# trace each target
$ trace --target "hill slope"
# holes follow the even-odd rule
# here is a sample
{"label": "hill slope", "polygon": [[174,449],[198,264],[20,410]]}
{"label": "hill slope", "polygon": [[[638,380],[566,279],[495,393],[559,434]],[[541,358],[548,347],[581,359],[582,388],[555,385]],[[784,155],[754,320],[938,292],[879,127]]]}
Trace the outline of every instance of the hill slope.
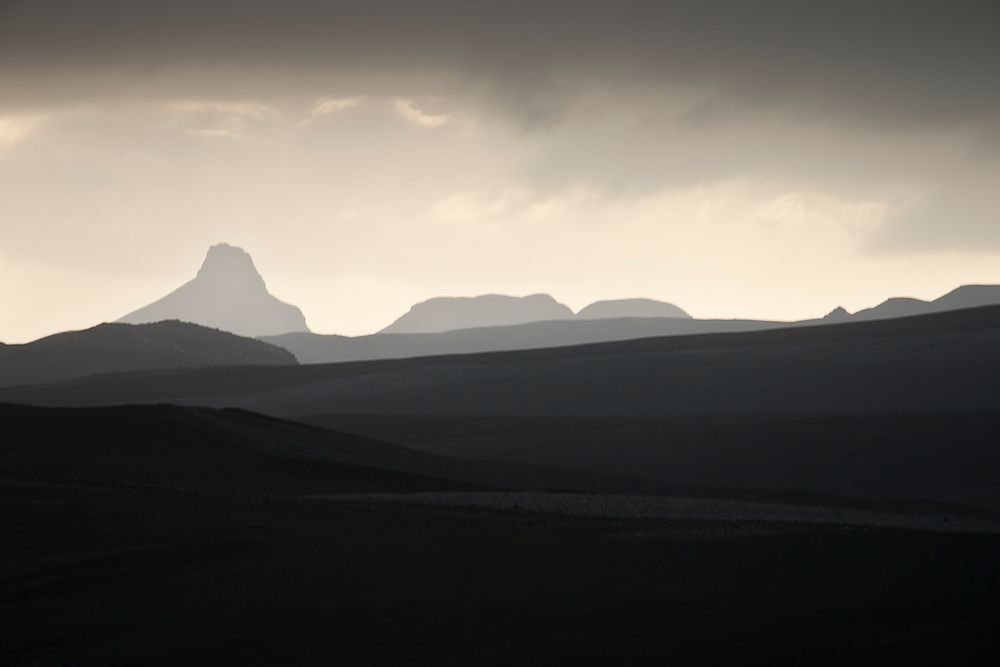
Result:
{"label": "hill slope", "polygon": [[282,348],[260,341],[177,321],[164,321],[153,324],[135,325],[108,322],[86,330],[60,333],[30,343],[17,345],[0,345],[0,386],[51,382],[94,374],[149,369],[166,369],[234,365],[293,365],[297,363],[294,355]]}
{"label": "hill slope", "polygon": [[386,334],[352,337],[306,333],[292,333],[275,336],[265,336],[260,339],[291,350],[302,363],[312,364],[383,359],[396,359],[425,356],[558,347],[659,336],[668,336],[723,332],[747,331],[788,326],[784,323],[743,320],[698,320],[675,317],[634,317],[622,318],[541,321],[516,325],[475,328],[433,333]]}

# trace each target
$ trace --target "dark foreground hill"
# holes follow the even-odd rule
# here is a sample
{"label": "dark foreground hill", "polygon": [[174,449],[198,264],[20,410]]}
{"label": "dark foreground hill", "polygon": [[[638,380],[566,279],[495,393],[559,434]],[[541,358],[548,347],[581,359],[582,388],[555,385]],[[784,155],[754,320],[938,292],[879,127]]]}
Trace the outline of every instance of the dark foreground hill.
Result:
{"label": "dark foreground hill", "polygon": [[1000,517],[1000,414],[886,414],[874,415],[826,414],[806,415],[730,415],[647,417],[390,415],[312,415],[300,421],[383,439],[435,454],[528,465],[555,466],[586,472],[655,480],[675,494],[822,503],[858,502],[897,510],[916,511],[936,507]]}
{"label": "dark foreground hill", "polygon": [[164,321],[146,325],[116,324],[102,324],[86,330],[60,333],[30,343],[17,345],[0,345],[0,386],[50,382],[93,374],[148,369],[163,369],[235,365],[293,365],[297,363],[294,355],[282,348],[270,344],[191,324],[174,321]]}
{"label": "dark foreground hill", "polygon": [[[433,475],[415,474],[411,463],[434,459],[416,452],[411,459],[392,446],[240,412],[159,406],[141,406],[79,410],[0,406],[6,436],[0,442],[0,519],[4,528],[0,564],[0,662],[11,665],[198,664],[522,664],[993,665],[997,660],[1000,539],[995,528],[940,513],[922,518],[916,530],[848,520],[835,510],[805,520],[760,513],[747,504],[723,504],[708,518],[687,510],[694,501],[594,495],[470,493],[470,487]],[[665,515],[654,510],[665,502],[676,510]]]}
{"label": "dark foreground hill", "polygon": [[498,463],[487,464],[443,458],[369,438],[276,419],[238,410],[218,410],[167,405],[143,405],[72,409],[62,409],[0,404],[0,419],[5,433],[0,450],[0,468],[20,475],[75,482],[242,494],[255,497],[286,493],[298,495],[383,491],[446,490],[460,488],[548,489],[637,492],[654,490],[656,486],[599,475],[571,473]]}

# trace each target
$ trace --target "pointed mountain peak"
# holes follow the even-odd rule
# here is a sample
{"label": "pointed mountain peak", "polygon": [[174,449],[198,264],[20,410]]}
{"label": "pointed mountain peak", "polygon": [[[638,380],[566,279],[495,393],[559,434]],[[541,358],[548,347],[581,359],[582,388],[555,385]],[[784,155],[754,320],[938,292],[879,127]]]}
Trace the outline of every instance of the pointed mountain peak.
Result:
{"label": "pointed mountain peak", "polygon": [[842,306],[838,306],[825,316],[822,319],[826,321],[836,322],[849,320],[851,316],[849,312]]}
{"label": "pointed mountain peak", "polygon": [[250,255],[241,248],[224,243],[211,246],[195,278],[159,300],[123,317],[119,321],[129,323],[143,323],[174,319],[216,328],[246,336],[261,336],[309,330],[299,308],[280,301],[270,294]]}
{"label": "pointed mountain peak", "polygon": [[231,284],[243,284],[248,287],[266,291],[266,287],[263,279],[255,267],[252,257],[242,248],[224,243],[219,243],[210,247],[196,277],[197,280],[224,281]]}

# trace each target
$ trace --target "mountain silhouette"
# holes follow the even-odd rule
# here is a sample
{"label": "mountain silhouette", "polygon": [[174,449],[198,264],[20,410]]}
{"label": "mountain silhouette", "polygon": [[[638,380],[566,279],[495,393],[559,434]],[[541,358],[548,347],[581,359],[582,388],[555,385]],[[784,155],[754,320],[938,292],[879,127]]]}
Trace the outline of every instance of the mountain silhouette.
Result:
{"label": "mountain silhouette", "polygon": [[840,305],[822,318],[823,323],[837,323],[847,321],[851,318],[851,314],[846,309],[841,306]]}
{"label": "mountain silhouette", "polygon": [[605,319],[638,317],[661,318],[675,318],[692,319],[689,314],[673,304],[644,298],[635,298],[631,299],[607,300],[594,302],[581,310],[575,315],[577,319]]}
{"label": "mountain silhouette", "polygon": [[573,311],[546,294],[537,294],[521,297],[491,294],[472,297],[443,297],[433,298],[413,305],[408,312],[378,333],[429,333],[471,328],[520,324],[534,321],[572,319]]}
{"label": "mountain silhouette", "polygon": [[195,278],[164,297],[121,318],[119,322],[137,324],[174,319],[220,329],[244,336],[261,336],[308,330],[303,314],[297,307],[280,301],[269,293],[249,254],[239,247],[221,243],[211,247]]}
{"label": "mountain silhouette", "polygon": [[271,344],[192,324],[172,320],[140,325],[108,322],[86,330],[59,333],[26,344],[14,345],[0,345],[0,386],[44,383],[81,377],[94,374],[146,369],[172,369],[211,366],[297,364],[295,356],[283,348]]}
{"label": "mountain silhouette", "polygon": [[906,297],[896,297],[888,299],[877,306],[861,310],[851,315],[851,319],[860,320],[884,319],[910,316],[1000,304],[1000,285],[963,285],[932,301],[928,301]]}

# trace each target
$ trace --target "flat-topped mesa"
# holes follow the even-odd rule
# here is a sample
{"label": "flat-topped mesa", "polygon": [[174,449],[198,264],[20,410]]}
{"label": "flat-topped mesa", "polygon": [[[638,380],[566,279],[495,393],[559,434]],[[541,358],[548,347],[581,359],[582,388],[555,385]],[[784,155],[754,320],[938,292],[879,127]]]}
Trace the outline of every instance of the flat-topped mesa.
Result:
{"label": "flat-topped mesa", "polygon": [[270,294],[250,255],[241,248],[223,243],[211,246],[195,278],[162,298],[121,318],[120,322],[138,324],[174,319],[220,329],[246,336],[261,336],[309,330],[299,308],[279,300]]}
{"label": "flat-topped mesa", "polygon": [[573,311],[546,294],[538,294],[521,297],[491,294],[472,297],[438,297],[416,304],[407,312],[378,333],[428,333],[473,328],[522,324],[538,321],[572,319]]}

